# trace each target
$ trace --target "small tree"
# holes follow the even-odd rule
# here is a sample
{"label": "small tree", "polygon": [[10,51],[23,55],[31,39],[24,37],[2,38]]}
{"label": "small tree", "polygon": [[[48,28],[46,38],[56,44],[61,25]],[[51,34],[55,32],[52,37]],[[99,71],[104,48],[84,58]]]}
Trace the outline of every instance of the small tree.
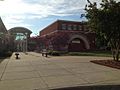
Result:
{"label": "small tree", "polygon": [[108,44],[110,45],[113,57],[114,60],[118,61],[119,59],[120,42],[120,2],[117,2],[113,0],[102,0],[102,2],[100,4],[100,8],[97,7],[97,3],[96,2],[92,3],[88,0],[87,0],[89,4],[87,5],[86,5],[85,9],[87,13],[86,16],[86,17],[88,20],[89,25],[92,29],[93,30],[97,32],[95,33],[98,33],[107,40]]}

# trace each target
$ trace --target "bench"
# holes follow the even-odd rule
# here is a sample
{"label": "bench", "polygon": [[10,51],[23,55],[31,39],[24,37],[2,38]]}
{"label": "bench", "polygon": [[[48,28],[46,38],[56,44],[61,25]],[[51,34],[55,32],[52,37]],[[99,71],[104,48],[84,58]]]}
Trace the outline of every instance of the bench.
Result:
{"label": "bench", "polygon": [[48,53],[46,49],[43,49],[42,52],[42,56],[46,55],[44,56],[47,57]]}

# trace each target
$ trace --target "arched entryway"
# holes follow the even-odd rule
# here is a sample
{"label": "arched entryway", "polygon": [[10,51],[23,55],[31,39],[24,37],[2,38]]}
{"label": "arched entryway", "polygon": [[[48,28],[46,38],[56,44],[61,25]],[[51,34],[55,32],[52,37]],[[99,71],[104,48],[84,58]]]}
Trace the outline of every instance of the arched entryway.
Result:
{"label": "arched entryway", "polygon": [[17,51],[23,52],[27,52],[28,48],[28,40],[30,36],[31,32],[32,33],[29,29],[22,27],[15,27],[8,30],[9,34],[10,33],[14,40],[14,50]]}
{"label": "arched entryway", "polygon": [[69,44],[68,51],[71,52],[75,52],[84,51],[86,49],[85,46],[85,45],[84,41],[78,38],[76,38],[72,40]]}
{"label": "arched entryway", "polygon": [[88,41],[87,38],[82,35],[74,35],[70,38],[68,46],[68,51],[71,52],[77,52],[84,51],[90,49],[90,46]]}

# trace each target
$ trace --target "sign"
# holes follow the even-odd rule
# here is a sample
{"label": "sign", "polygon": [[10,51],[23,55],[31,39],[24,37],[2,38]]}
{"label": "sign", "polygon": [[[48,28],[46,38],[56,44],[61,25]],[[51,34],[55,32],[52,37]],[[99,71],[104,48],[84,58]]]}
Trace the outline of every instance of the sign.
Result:
{"label": "sign", "polygon": [[80,43],[80,41],[72,41],[72,43]]}

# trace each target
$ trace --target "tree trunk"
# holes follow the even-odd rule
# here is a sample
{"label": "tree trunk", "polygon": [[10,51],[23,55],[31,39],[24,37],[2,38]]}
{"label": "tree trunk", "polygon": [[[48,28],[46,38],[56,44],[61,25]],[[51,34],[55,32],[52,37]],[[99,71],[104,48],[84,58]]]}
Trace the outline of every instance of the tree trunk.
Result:
{"label": "tree trunk", "polygon": [[119,61],[119,53],[120,45],[118,44],[120,44],[119,40],[117,41],[116,42],[116,54],[115,52],[116,56],[115,54],[116,58],[116,61]]}
{"label": "tree trunk", "polygon": [[112,53],[113,60],[116,60],[116,55],[115,57],[116,53],[115,55],[116,52],[115,47],[115,43],[114,45],[113,40],[110,40],[110,44]]}
{"label": "tree trunk", "polygon": [[115,60],[118,61],[119,61],[119,50],[116,50],[115,53]]}
{"label": "tree trunk", "polygon": [[111,49],[113,58],[113,60],[119,61],[119,56],[120,44],[120,40],[119,39],[117,40],[110,40]]}
{"label": "tree trunk", "polygon": [[112,55],[114,61],[115,59],[115,51],[116,50],[112,49]]}

